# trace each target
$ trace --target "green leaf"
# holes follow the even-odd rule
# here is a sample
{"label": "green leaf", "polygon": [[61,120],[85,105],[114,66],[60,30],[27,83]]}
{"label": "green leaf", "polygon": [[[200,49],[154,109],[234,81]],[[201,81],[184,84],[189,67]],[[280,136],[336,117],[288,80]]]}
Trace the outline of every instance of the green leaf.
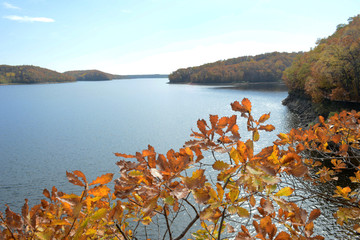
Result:
{"label": "green leaf", "polygon": [[174,198],[171,196],[169,196],[165,198],[164,201],[165,203],[172,206],[174,203]]}

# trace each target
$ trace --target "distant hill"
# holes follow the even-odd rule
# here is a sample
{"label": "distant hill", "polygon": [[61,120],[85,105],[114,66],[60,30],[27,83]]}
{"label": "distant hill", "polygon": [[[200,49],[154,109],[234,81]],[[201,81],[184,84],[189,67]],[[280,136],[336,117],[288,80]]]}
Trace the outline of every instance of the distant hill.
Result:
{"label": "distant hill", "polygon": [[75,78],[71,76],[47,69],[35,66],[28,65],[18,66],[0,65],[0,84],[27,84],[42,83],[67,82],[71,82],[75,81]]}
{"label": "distant hill", "polygon": [[254,56],[246,56],[210,63],[195,67],[191,67],[183,69],[179,69],[169,75],[170,83],[213,83],[217,84],[221,83],[262,82],[280,82],[284,70],[291,65],[294,59],[298,56],[304,53],[300,53],[273,52]]}
{"label": "distant hill", "polygon": [[146,78],[168,78],[169,75],[167,74],[143,74],[141,75],[122,75],[121,74],[120,79],[129,79]]}
{"label": "distant hill", "polygon": [[64,72],[64,74],[75,78],[78,81],[96,81],[107,80],[118,79],[122,77],[119,75],[115,75],[107,73],[97,70],[76,70],[74,71],[70,71]]}
{"label": "distant hill", "polygon": [[167,78],[168,76],[169,75],[159,74],[153,74],[133,75],[115,75],[107,73],[97,70],[78,70],[74,71],[68,71],[63,73],[65,74],[76,78],[77,81],[99,81],[103,80],[122,79],[127,79],[146,78]]}

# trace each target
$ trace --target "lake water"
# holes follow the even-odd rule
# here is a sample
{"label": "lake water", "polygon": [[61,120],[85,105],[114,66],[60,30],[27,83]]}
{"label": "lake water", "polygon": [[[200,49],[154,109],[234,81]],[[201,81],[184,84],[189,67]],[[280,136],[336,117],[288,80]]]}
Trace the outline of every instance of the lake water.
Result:
{"label": "lake water", "polygon": [[[108,172],[117,173],[118,169],[115,163],[119,160],[113,153],[118,152],[131,154],[145,149],[149,143],[160,153],[166,153],[170,148],[179,149],[190,137],[191,129],[196,129],[196,121],[200,118],[208,119],[208,114],[217,114],[221,116],[229,116],[233,114],[229,103],[247,97],[252,101],[254,115],[258,118],[261,114],[271,112],[270,123],[277,127],[274,132],[261,135],[259,149],[271,144],[278,132],[286,132],[296,124],[296,118],[280,103],[287,95],[287,91],[264,91],[232,89],[215,86],[176,85],[166,84],[168,79],[132,79],[95,82],[82,82],[55,84],[0,86],[0,209],[4,211],[6,203],[14,210],[18,211],[24,202],[24,198],[28,198],[32,206],[43,198],[42,192],[44,188],[50,189],[54,185],[61,191],[69,192],[75,190],[66,178],[65,171],[82,170],[89,180]],[[241,136],[246,140],[246,132]]]}

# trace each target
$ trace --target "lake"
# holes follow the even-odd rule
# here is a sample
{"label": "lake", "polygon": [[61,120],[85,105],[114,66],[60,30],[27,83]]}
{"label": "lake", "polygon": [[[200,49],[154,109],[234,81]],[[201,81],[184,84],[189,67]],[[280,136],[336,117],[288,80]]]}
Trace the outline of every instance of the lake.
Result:
{"label": "lake", "polygon": [[[132,154],[147,148],[148,143],[153,146],[157,152],[164,153],[171,148],[177,149],[183,146],[184,142],[190,139],[191,129],[196,129],[196,121],[200,118],[208,119],[208,114],[217,114],[221,116],[230,116],[234,114],[229,103],[247,97],[252,101],[254,117],[259,117],[264,113],[272,112],[268,122],[276,127],[276,131],[261,134],[258,150],[271,144],[278,133],[287,131],[296,125],[296,118],[280,103],[287,95],[287,91],[246,90],[234,89],[216,86],[180,85],[166,84],[169,79],[132,79],[94,82],[81,82],[54,84],[24,85],[12,85],[0,86],[0,209],[4,210],[7,203],[13,210],[18,211],[24,202],[24,198],[28,198],[31,206],[43,198],[42,192],[44,188],[50,189],[54,185],[61,191],[70,192],[77,189],[67,182],[66,171],[81,170],[89,180],[108,172],[117,173],[118,169],[115,163],[119,160],[113,153],[118,152]],[[335,227],[328,222],[321,231],[328,232]],[[243,127],[242,139],[246,139],[245,124]]]}

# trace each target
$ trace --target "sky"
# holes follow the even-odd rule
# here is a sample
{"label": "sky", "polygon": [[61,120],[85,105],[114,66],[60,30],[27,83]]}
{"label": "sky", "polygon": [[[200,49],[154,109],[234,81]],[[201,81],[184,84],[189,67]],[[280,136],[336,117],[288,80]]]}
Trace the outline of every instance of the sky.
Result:
{"label": "sky", "polygon": [[314,47],[317,39],[327,37],[335,31],[338,24],[347,23],[348,18],[360,14],[360,0],[205,0],[8,0],[4,1],[0,0],[0,64],[15,65],[34,65],[62,72],[72,70],[96,69],[115,74],[168,74],[180,68],[184,68],[221,60],[248,55],[255,55],[274,51],[287,52],[308,51]]}

